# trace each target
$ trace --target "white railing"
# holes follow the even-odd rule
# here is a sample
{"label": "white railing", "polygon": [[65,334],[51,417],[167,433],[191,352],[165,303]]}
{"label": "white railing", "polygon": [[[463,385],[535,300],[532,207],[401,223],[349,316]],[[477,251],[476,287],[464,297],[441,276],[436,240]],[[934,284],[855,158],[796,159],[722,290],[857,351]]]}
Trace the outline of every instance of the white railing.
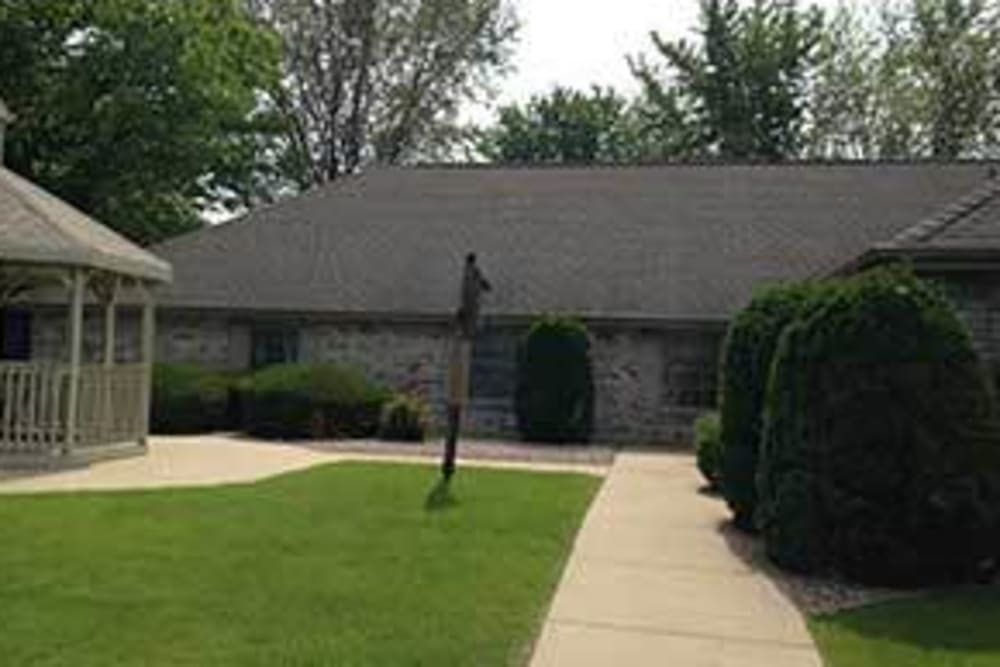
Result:
{"label": "white railing", "polygon": [[103,446],[138,442],[145,436],[147,396],[148,367],[142,364],[130,364],[111,366],[85,365],[80,368],[78,395],[72,442],[66,441],[70,430],[69,400],[71,376],[70,367],[65,364],[34,362],[13,363],[3,362],[0,366],[0,455],[44,455]]}
{"label": "white railing", "polygon": [[137,442],[144,437],[146,403],[145,390],[147,370],[143,364],[125,364],[108,367],[101,365],[86,365],[81,368],[76,448],[86,448]]}
{"label": "white railing", "polygon": [[70,373],[66,365],[33,362],[15,363],[0,363],[0,452],[14,454],[44,454],[62,448],[65,442],[67,423],[67,401]]}

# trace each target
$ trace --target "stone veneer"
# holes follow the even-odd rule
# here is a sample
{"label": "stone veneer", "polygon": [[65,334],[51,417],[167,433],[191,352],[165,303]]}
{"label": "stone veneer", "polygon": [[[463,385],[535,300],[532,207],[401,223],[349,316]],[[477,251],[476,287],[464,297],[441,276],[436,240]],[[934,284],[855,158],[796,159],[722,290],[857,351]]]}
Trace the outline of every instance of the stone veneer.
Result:
{"label": "stone veneer", "polygon": [[994,272],[954,272],[946,275],[936,274],[927,274],[927,276],[942,285],[952,301],[956,304],[961,315],[969,328],[980,355],[990,364],[1000,364],[1000,271]]}
{"label": "stone veneer", "polygon": [[[603,326],[592,327],[596,397],[595,440],[606,442],[653,444],[689,442],[694,419],[715,404],[717,363],[724,333],[721,327],[659,329]],[[300,332],[299,359],[304,362],[335,362],[357,366],[377,381],[393,389],[421,394],[429,401],[440,421],[444,408],[448,337],[445,325],[388,323],[348,324],[322,320],[301,319],[279,323]],[[158,361],[196,363],[239,371],[250,366],[251,329],[255,324],[272,325],[280,321],[267,318],[258,320],[236,315],[161,312],[158,317],[157,355]],[[467,430],[478,435],[515,436],[516,430],[513,403],[516,341],[523,328],[484,330],[476,344],[473,365],[473,395],[468,414]],[[1000,273],[979,273],[928,276],[943,283],[969,326],[982,356],[993,363],[1000,363]],[[65,355],[66,315],[63,310],[47,310],[36,313],[33,337],[35,355],[40,358],[60,359]],[[138,314],[125,312],[119,322],[118,357],[122,360],[135,360],[139,354]],[[90,312],[86,320],[85,359],[98,360],[102,350],[100,313]]]}

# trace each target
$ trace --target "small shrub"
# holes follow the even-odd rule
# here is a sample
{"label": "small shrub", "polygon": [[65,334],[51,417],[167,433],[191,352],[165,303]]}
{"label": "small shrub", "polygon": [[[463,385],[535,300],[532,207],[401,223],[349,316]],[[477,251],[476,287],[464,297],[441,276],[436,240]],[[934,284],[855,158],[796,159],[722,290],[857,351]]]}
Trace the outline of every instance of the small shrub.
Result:
{"label": "small shrub", "polygon": [[430,410],[423,398],[414,395],[400,394],[395,397],[384,406],[381,414],[378,433],[380,439],[389,441],[406,442],[422,442],[425,438],[430,419]]}
{"label": "small shrub", "polygon": [[756,479],[762,427],[762,415],[767,382],[776,346],[783,330],[821,289],[818,284],[797,284],[772,288],[753,299],[749,305],[736,316],[727,334],[722,356],[720,391],[722,446],[720,469],[724,496],[733,514],[735,524],[745,530],[752,530],[757,500]]}
{"label": "small shrub", "polygon": [[581,322],[563,317],[549,316],[536,320],[519,346],[516,397],[516,414],[521,435],[526,441],[551,443],[588,442],[592,434],[594,393],[589,334]]}
{"label": "small shrub", "polygon": [[226,374],[199,366],[188,364],[156,364],[153,369],[150,426],[152,432],[158,434],[193,434],[208,433],[226,429],[229,425],[228,419],[229,393],[233,380]]}
{"label": "small shrub", "polygon": [[1000,551],[1000,439],[988,386],[968,333],[943,296],[905,270],[879,270],[845,282],[823,296],[823,302],[785,330],[778,345],[767,394],[757,517],[771,559],[789,569],[808,572],[833,569],[864,583],[909,586],[976,578],[996,565]]}
{"label": "small shrub", "polygon": [[243,395],[244,429],[256,437],[289,439],[322,438],[368,438],[376,435],[382,408],[389,398],[387,392],[373,383],[362,373],[354,369],[331,364],[311,365],[290,364],[268,367],[252,375],[245,384]]}
{"label": "small shrub", "polygon": [[697,464],[710,489],[719,490],[721,477],[721,463],[722,449],[720,414],[712,412],[701,416],[696,422],[694,427],[697,456]]}

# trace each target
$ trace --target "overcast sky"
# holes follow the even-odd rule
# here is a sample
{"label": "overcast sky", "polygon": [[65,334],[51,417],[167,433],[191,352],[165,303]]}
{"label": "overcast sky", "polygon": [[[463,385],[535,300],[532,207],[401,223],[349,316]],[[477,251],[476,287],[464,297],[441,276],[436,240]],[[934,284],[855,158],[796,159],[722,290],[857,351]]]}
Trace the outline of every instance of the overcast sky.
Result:
{"label": "overcast sky", "polygon": [[[515,60],[516,70],[501,84],[502,92],[497,102],[524,101],[533,94],[546,91],[557,83],[577,88],[586,88],[592,83],[611,85],[626,92],[635,92],[635,85],[625,61],[625,55],[649,48],[649,31],[655,30],[671,38],[689,36],[698,16],[698,0],[515,0],[523,26]],[[821,6],[833,6],[836,0],[817,0]]]}

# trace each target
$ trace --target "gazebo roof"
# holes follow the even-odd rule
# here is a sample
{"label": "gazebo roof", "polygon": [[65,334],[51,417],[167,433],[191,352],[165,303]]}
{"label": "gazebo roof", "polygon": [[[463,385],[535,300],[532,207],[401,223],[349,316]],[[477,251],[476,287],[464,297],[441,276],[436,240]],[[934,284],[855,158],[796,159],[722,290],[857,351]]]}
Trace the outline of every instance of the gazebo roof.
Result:
{"label": "gazebo roof", "polygon": [[58,198],[0,165],[0,262],[55,266],[71,266],[95,269],[155,282],[170,282],[172,278],[171,266]]}

